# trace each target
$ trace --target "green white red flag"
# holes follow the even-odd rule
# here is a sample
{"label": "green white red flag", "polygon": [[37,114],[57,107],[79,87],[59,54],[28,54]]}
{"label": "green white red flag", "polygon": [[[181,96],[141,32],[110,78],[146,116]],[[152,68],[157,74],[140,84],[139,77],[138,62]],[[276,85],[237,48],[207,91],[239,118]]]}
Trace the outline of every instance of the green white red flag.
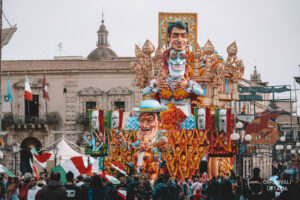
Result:
{"label": "green white red flag", "polygon": [[31,167],[38,180],[40,179],[38,178],[40,178],[37,170],[34,164],[33,163],[31,158],[29,159],[30,165]]}
{"label": "green white red flag", "polygon": [[4,173],[11,177],[15,177],[15,175],[7,169],[7,168],[0,164],[0,173]]}
{"label": "green white red flag", "polygon": [[31,150],[31,152],[35,161],[44,168],[46,168],[47,162],[50,158],[52,154],[50,153],[44,153],[40,155],[39,154],[37,151],[35,147],[34,146]]}
{"label": "green white red flag", "polygon": [[86,174],[91,175],[92,173],[92,165],[88,165],[87,168],[84,163],[83,158],[82,156],[76,156],[78,157],[73,157],[67,160],[51,169],[51,171],[59,172],[61,175],[61,182],[64,183],[66,182],[66,175],[70,170],[74,175],[74,177],[76,177],[82,174]]}
{"label": "green white red flag", "polygon": [[33,97],[30,86],[27,76],[26,74],[25,77],[25,89],[24,98],[27,100],[32,101]]}

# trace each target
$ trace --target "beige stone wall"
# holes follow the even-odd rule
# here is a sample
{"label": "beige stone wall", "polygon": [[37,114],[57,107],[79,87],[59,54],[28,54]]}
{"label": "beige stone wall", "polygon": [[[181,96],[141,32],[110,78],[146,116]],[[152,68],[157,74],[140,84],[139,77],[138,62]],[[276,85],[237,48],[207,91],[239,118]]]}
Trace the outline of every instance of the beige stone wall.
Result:
{"label": "beige stone wall", "polygon": [[[43,147],[51,143],[63,135],[68,139],[75,143],[79,140],[84,132],[76,122],[78,115],[85,112],[85,101],[96,101],[98,107],[112,109],[114,106],[114,101],[125,101],[125,111],[132,111],[132,108],[136,106],[135,85],[135,74],[127,70],[120,71],[112,70],[108,72],[92,71],[60,72],[47,72],[46,76],[50,98],[50,102],[47,103],[47,112],[58,112],[62,120],[62,126],[55,130],[48,127],[46,132],[42,132],[33,130],[27,131],[16,131],[12,128],[6,131],[6,147],[4,150],[5,157],[4,162],[9,169],[12,169],[13,164],[12,159],[12,155],[10,146],[13,141],[17,141],[21,144],[24,139],[28,137],[35,137],[40,141]],[[14,117],[24,118],[25,113],[24,92],[24,85],[25,73],[10,73],[10,80],[13,99],[12,110]],[[42,82],[44,73],[27,72],[33,94],[39,95],[39,117],[44,119],[46,112],[46,104],[43,98],[42,87]],[[2,74],[2,94],[7,96],[7,74]],[[17,163],[18,168],[20,158],[18,154]],[[9,109],[9,102],[4,102]],[[63,91],[66,87],[66,92]]]}

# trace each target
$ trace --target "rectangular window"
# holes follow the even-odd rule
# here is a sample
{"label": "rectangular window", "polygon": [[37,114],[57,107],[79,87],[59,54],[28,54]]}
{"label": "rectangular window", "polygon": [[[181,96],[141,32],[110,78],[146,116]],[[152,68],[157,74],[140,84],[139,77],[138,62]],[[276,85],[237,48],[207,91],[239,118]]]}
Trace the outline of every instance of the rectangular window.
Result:
{"label": "rectangular window", "polygon": [[114,107],[118,109],[125,109],[125,102],[123,101],[116,101],[118,102],[114,102]]}
{"label": "rectangular window", "polygon": [[39,95],[33,95],[33,97],[32,101],[26,100],[25,101],[25,123],[38,123],[39,117]]}
{"label": "rectangular window", "polygon": [[89,110],[91,109],[95,109],[96,107],[96,102],[86,102],[86,114],[88,115]]}

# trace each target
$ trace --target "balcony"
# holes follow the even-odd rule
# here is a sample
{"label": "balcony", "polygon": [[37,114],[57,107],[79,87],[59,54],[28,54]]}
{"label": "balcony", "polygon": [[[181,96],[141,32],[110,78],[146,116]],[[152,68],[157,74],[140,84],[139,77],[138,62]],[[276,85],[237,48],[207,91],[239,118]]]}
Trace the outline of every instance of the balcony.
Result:
{"label": "balcony", "polygon": [[89,116],[88,114],[84,112],[85,113],[80,113],[77,115],[76,122],[77,124],[81,125],[84,130],[88,130],[89,128]]}
{"label": "balcony", "polygon": [[49,128],[47,127],[50,126],[54,129],[57,129],[61,124],[62,120],[60,116],[57,112],[49,112],[51,113],[47,113],[47,115],[42,117],[34,116],[20,116],[22,115],[17,116],[13,116],[12,113],[8,113],[3,116],[2,120],[2,124],[3,130],[11,129],[11,128],[16,131],[33,130],[40,130],[45,131]]}

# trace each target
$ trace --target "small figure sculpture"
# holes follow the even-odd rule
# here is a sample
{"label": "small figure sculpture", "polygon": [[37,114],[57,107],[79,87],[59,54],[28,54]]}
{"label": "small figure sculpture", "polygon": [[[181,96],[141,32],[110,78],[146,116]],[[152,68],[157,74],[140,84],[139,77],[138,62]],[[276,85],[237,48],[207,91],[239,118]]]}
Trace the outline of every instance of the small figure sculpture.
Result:
{"label": "small figure sculpture", "polygon": [[198,129],[201,130],[205,130],[206,126],[205,127],[206,119],[205,120],[206,113],[206,109],[204,108],[199,108],[198,111],[198,123],[197,121],[198,125]]}
{"label": "small figure sculpture", "polygon": [[112,112],[112,115],[111,128],[114,129],[118,130],[119,128],[119,112],[120,111],[116,110]]}

